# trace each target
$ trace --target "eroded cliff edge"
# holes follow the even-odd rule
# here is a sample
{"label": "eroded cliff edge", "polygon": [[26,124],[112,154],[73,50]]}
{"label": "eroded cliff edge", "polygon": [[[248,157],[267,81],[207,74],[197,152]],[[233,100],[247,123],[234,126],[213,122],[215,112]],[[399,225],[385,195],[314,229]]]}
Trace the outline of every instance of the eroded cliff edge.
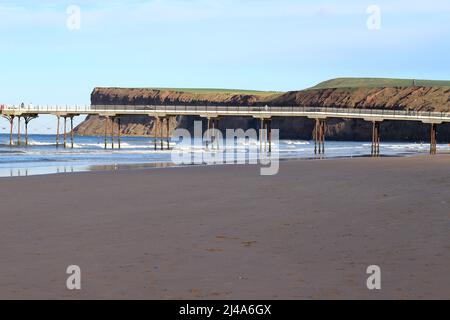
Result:
{"label": "eroded cliff edge", "polygon": [[[226,92],[199,92],[176,90],[152,89],[97,88],[91,93],[91,104],[130,104],[177,104],[240,105],[244,106],[259,105],[266,105],[289,106],[296,105],[322,107],[366,108],[450,112],[450,87],[382,87],[378,88],[340,88],[314,89],[281,93],[249,92],[238,93]],[[360,120],[342,119],[328,119],[327,124],[327,138],[333,140],[371,140],[371,124]],[[387,121],[382,124],[382,137],[384,141],[392,140],[399,141],[428,141],[429,126],[413,122],[401,122]],[[310,139],[314,125],[312,120],[301,118],[273,118],[273,127],[280,129],[281,138],[288,139]],[[133,116],[122,118],[122,135],[152,135],[156,129],[151,117],[140,117]],[[104,131],[103,120],[96,117],[89,117],[75,129],[76,133],[82,135],[102,135]],[[256,127],[256,119],[232,117],[220,120],[220,128],[241,128]],[[194,117],[178,117],[171,120],[171,130],[178,127],[192,129]],[[439,126],[439,141],[450,142],[450,124]]]}

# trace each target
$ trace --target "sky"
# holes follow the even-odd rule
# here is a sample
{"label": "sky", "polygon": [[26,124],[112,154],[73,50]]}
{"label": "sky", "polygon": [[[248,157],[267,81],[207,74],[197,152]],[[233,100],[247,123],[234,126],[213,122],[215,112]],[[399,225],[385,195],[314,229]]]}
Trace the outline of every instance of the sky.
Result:
{"label": "sky", "polygon": [[[342,0],[338,1],[266,0],[99,0],[23,1],[1,0],[0,5],[0,103],[15,104],[22,103],[76,105],[88,105],[93,87],[130,87],[225,88],[287,91],[307,88],[327,79],[338,77],[384,77],[449,80],[450,76],[450,1],[446,0]],[[43,132],[39,127],[53,127],[54,118],[36,120],[41,126],[32,126],[31,132]],[[0,133],[6,125],[4,120],[0,120]]]}

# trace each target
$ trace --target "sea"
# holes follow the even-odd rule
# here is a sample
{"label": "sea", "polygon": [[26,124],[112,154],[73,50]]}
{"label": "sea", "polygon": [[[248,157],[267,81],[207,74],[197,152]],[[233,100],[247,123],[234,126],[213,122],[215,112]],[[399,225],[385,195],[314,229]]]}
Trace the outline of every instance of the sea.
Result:
{"label": "sea", "polygon": [[[178,166],[221,164],[220,162],[203,161],[202,155],[223,155],[223,160],[229,155],[234,155],[235,159],[243,159],[256,161],[262,157],[267,157],[267,151],[259,152],[260,142],[253,140],[243,139],[232,142],[225,141],[215,149],[208,148],[200,141],[193,141],[191,145],[187,145],[180,140],[170,140],[170,150],[154,150],[154,138],[144,137],[121,137],[121,150],[117,149],[117,140],[114,151],[109,140],[108,149],[104,149],[104,137],[88,136],[75,136],[74,148],[66,148],[61,145],[56,147],[56,135],[30,135],[28,147],[24,145],[23,136],[21,145],[17,145],[17,136],[14,136],[15,145],[9,146],[9,134],[0,134],[0,177],[10,177],[110,170],[120,170],[132,168],[158,168]],[[275,157],[280,160],[293,159],[327,159],[347,157],[365,157],[371,155],[371,142],[354,142],[326,141],[326,150],[324,155],[316,156],[314,152],[314,142],[298,140],[281,140],[273,145],[272,152],[268,157]],[[389,156],[393,157],[410,156],[429,153],[429,143],[386,142],[381,144],[380,151],[382,156]],[[450,145],[441,143],[438,147],[438,152],[450,152]],[[174,161],[174,153],[179,159],[182,154],[184,162]],[[70,146],[70,139],[68,139],[68,147]]]}

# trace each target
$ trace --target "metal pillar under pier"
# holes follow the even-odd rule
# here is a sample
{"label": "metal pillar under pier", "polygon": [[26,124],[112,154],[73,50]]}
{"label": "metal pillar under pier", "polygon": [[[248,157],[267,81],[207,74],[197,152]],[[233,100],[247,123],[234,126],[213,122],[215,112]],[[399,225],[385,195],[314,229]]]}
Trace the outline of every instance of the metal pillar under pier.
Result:
{"label": "metal pillar under pier", "polygon": [[59,148],[60,142],[59,144],[60,138],[60,117],[61,116],[57,115],[57,125],[56,142],[56,147]]}
{"label": "metal pillar under pier", "polygon": [[105,116],[104,119],[104,149],[107,149],[108,137],[108,128],[109,116]]}
{"label": "metal pillar under pier", "polygon": [[325,152],[325,138],[326,124],[326,120],[324,119],[316,119],[316,122],[313,135],[315,144],[314,149],[315,154],[324,154]]}
{"label": "metal pillar under pier", "polygon": [[372,133],[372,137],[371,154],[374,157],[378,157],[380,154],[380,140],[381,142],[380,135],[380,129],[381,123],[377,121],[373,121]]}
{"label": "metal pillar under pier", "polygon": [[29,143],[28,132],[28,126],[31,121],[32,120],[38,117],[36,116],[38,115],[34,115],[30,116],[26,116],[24,117],[25,123],[25,144],[27,147]]}
{"label": "metal pillar under pier", "polygon": [[211,122],[211,118],[208,117],[207,120],[207,127],[206,136],[207,134],[206,139],[206,149],[208,150],[209,148],[211,135],[211,131],[210,130],[212,125]]}
{"label": "metal pillar under pier", "polygon": [[31,118],[24,117],[26,118],[24,118],[25,122],[25,144],[27,147],[29,143],[28,130],[28,125],[30,120],[31,122]]}
{"label": "metal pillar under pier", "polygon": [[206,144],[207,150],[211,146],[212,149],[219,149],[220,145],[219,146],[220,143],[218,139],[217,140],[216,130],[219,130],[219,119],[217,118],[208,118],[207,139]]}
{"label": "metal pillar under pier", "polygon": [[216,137],[215,133],[216,125],[216,121],[213,117],[213,119],[211,119],[211,124],[210,133],[211,131],[210,140],[211,146],[214,151],[215,147],[215,143]]}
{"label": "metal pillar under pier", "polygon": [[117,116],[117,120],[118,134],[118,149],[121,149],[121,117],[119,116]]}
{"label": "metal pillar under pier", "polygon": [[170,150],[170,117],[166,117],[166,136],[167,150]]}
{"label": "metal pillar under pier", "polygon": [[[170,149],[170,136],[169,138],[170,132],[170,118],[168,117],[155,117],[154,120],[154,126],[153,124],[154,132],[154,150],[158,150],[158,138],[159,140],[160,150],[164,150],[164,141],[166,141],[167,149]],[[164,128],[166,128],[166,137],[164,134]],[[158,128],[159,130],[159,137],[158,134]]]}
{"label": "metal pillar under pier", "polygon": [[268,138],[269,152],[270,154],[272,151],[272,123],[271,119],[268,119],[266,122],[266,130]]}
{"label": "metal pillar under pier", "polygon": [[163,119],[160,119],[160,124],[159,122],[160,126],[160,150],[163,150],[164,146],[164,142],[163,137],[164,137],[163,133],[165,118],[161,118]]}
{"label": "metal pillar under pier", "polygon": [[18,139],[17,143],[19,147],[21,144],[21,123],[20,119],[21,121],[21,116],[18,116],[18,132],[17,141]]}
{"label": "metal pillar under pier", "polygon": [[4,118],[9,122],[10,126],[10,140],[9,145],[12,146],[13,144],[13,130],[14,120],[15,116],[13,115],[3,115]]}
{"label": "metal pillar under pier", "polygon": [[158,136],[157,131],[159,123],[160,123],[160,119],[157,117],[155,117],[153,121],[153,125],[154,139],[154,148],[155,152],[157,150],[158,140]]}
{"label": "metal pillar under pier", "polygon": [[269,118],[265,119],[261,118],[260,122],[259,131],[259,137],[260,151],[268,151],[270,154],[272,151],[272,120]]}
{"label": "metal pillar under pier", "polygon": [[71,116],[70,115],[70,119],[71,133],[71,149],[75,148],[74,147],[74,134],[73,119],[75,117]]}
{"label": "metal pillar under pier", "polygon": [[63,131],[63,147],[66,148],[67,148],[67,116],[63,116],[63,123],[64,121],[63,128],[64,128]]}
{"label": "metal pillar under pier", "polygon": [[430,146],[430,154],[432,155],[436,155],[437,153],[437,124],[431,124],[431,129]]}
{"label": "metal pillar under pier", "polygon": [[109,118],[109,119],[111,126],[111,148],[114,149],[114,130],[116,119],[115,117],[113,117]]}
{"label": "metal pillar under pier", "polygon": [[219,137],[216,136],[216,134],[220,131],[219,126],[220,122],[219,124],[220,119],[218,118],[216,118],[215,120],[214,129],[215,127],[214,142],[212,142],[216,144],[216,148],[219,149],[220,147],[220,139],[217,139],[220,138],[220,134]]}
{"label": "metal pillar under pier", "polygon": [[259,137],[260,151],[266,150],[267,148],[267,133],[266,122],[264,118],[261,118],[260,121],[259,133]]}

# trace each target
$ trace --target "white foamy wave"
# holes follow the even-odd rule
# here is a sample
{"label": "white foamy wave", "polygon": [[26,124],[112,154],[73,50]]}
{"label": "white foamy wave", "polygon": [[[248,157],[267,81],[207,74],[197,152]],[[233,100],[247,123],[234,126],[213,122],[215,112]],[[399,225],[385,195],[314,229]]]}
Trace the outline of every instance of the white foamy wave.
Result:
{"label": "white foamy wave", "polygon": [[283,141],[282,139],[281,143],[284,143],[288,145],[308,145],[311,143],[308,141],[303,141],[289,140],[285,140]]}
{"label": "white foamy wave", "polygon": [[[127,150],[128,149],[130,150],[137,149],[154,150],[154,143],[144,144],[135,144],[123,142],[122,141],[120,145],[120,149],[119,149],[119,145],[116,141],[114,144],[114,150],[123,150],[123,149]],[[74,148],[79,149],[87,149],[85,148],[94,149],[105,149],[104,147],[104,143],[74,143]],[[112,146],[111,142],[107,142],[107,150],[111,150]],[[172,148],[177,144],[173,142],[170,142],[168,147]],[[164,142],[164,143],[164,148],[166,148],[168,143]],[[160,147],[160,143],[158,143],[157,146],[158,150]]]}
{"label": "white foamy wave", "polygon": [[55,143],[47,142],[30,141],[28,143],[29,146],[54,146],[56,145],[56,141]]}
{"label": "white foamy wave", "polygon": [[400,150],[413,150],[428,149],[429,147],[429,145],[423,144],[385,144],[381,143],[380,146],[382,148]]}
{"label": "white foamy wave", "polygon": [[251,139],[252,140],[241,139],[237,139],[236,144],[239,146],[255,146],[259,145],[259,141]]}

